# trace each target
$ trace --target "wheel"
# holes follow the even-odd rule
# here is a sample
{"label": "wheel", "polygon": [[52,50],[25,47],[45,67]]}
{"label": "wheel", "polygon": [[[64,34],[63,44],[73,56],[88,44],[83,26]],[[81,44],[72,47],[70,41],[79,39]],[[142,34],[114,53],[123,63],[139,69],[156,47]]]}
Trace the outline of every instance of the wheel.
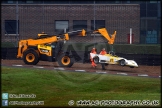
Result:
{"label": "wheel", "polygon": [[67,67],[71,67],[74,63],[73,59],[67,55],[64,55],[64,54],[58,57],[58,63],[60,66]]}
{"label": "wheel", "polygon": [[99,57],[97,56],[93,58],[94,61],[97,65],[99,62]]}
{"label": "wheel", "polygon": [[130,68],[134,68],[134,66],[130,66]]}
{"label": "wheel", "polygon": [[125,65],[125,60],[120,60],[119,63],[122,67],[123,66]]}
{"label": "wheel", "polygon": [[23,55],[23,60],[25,64],[32,65],[36,65],[39,61],[39,57],[38,53],[34,50],[28,50],[24,52]]}
{"label": "wheel", "polygon": [[105,62],[105,66],[108,66],[110,64],[106,63]]}

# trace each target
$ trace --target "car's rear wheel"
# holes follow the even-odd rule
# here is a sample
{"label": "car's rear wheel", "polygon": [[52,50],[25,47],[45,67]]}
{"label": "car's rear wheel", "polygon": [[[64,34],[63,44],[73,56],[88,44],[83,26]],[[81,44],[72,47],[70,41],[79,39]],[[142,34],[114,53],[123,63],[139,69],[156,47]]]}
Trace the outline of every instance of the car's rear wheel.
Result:
{"label": "car's rear wheel", "polygon": [[99,57],[97,56],[93,58],[94,61],[97,65],[99,62]]}

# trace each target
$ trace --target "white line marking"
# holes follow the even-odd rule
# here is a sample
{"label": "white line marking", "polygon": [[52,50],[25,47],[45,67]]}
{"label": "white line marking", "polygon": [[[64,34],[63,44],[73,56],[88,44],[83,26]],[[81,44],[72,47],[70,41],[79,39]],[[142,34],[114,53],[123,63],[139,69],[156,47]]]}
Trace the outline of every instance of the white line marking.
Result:
{"label": "white line marking", "polygon": [[96,73],[106,73],[108,72],[96,71]]}
{"label": "white line marking", "polygon": [[[146,74],[138,74],[138,76],[149,76]],[[62,70],[66,70],[63,68],[55,68],[53,69]],[[96,71],[96,73],[106,73],[108,72]],[[126,73],[116,73],[118,74],[125,75],[129,75]],[[33,67],[38,68],[45,68],[43,67],[37,66],[33,66]],[[74,70],[76,71],[85,72],[85,70]],[[14,66],[24,66],[22,65],[11,65]],[[160,75],[159,77],[161,77]]]}
{"label": "white line marking", "polygon": [[138,74],[138,76],[149,76],[146,74]]}
{"label": "white line marking", "polygon": [[76,71],[85,72],[85,70],[74,70]]}
{"label": "white line marking", "polygon": [[43,68],[45,67],[36,66],[32,66],[35,68]]}
{"label": "white line marking", "polygon": [[126,73],[118,73],[116,74],[125,75],[129,75]]}
{"label": "white line marking", "polygon": [[53,69],[60,70],[66,70],[63,68],[55,68]]}
{"label": "white line marking", "polygon": [[11,65],[14,66],[24,66],[22,65]]}

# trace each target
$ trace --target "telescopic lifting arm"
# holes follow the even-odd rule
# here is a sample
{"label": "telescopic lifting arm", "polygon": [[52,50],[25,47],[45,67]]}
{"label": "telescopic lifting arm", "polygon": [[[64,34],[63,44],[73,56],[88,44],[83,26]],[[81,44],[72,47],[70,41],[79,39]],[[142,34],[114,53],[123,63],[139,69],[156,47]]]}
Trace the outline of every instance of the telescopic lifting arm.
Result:
{"label": "telescopic lifting arm", "polygon": [[96,30],[92,33],[99,33],[107,39],[108,43],[109,44],[113,44],[115,40],[116,32],[116,31],[113,32],[115,33],[111,35],[111,38],[108,33],[108,32],[105,28],[101,28],[101,29]]}
{"label": "telescopic lifting arm", "polygon": [[[85,29],[81,30],[69,32],[59,36],[60,35],[56,36],[58,35],[48,36],[48,35],[44,33],[40,34],[38,34],[38,38],[36,39],[32,39],[20,40],[18,44],[18,51],[17,58],[22,58],[23,56],[23,52],[28,49],[29,46],[36,46],[40,44],[46,44],[55,42],[67,40],[68,41],[70,36],[76,35],[81,36],[85,36],[85,30],[83,30]],[[43,38],[40,37],[42,36]]]}

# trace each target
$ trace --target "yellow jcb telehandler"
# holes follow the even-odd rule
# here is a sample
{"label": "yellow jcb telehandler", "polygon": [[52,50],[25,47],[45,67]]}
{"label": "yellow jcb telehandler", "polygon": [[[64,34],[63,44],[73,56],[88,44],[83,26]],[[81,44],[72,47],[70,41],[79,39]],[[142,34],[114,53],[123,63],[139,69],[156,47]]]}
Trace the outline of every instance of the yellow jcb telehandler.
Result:
{"label": "yellow jcb telehandler", "polygon": [[25,64],[32,65],[36,65],[40,60],[44,61],[48,61],[53,62],[57,61],[60,66],[69,67],[71,67],[72,66],[74,62],[73,57],[69,52],[64,52],[61,50],[63,46],[64,42],[64,41],[68,41],[70,36],[74,35],[85,36],[85,30],[83,29],[84,30],[79,30],[70,32],[60,35],[54,35],[50,36],[50,35],[43,33],[37,35],[39,36],[35,39],[20,40],[18,44],[18,51],[17,58],[22,58]]}

